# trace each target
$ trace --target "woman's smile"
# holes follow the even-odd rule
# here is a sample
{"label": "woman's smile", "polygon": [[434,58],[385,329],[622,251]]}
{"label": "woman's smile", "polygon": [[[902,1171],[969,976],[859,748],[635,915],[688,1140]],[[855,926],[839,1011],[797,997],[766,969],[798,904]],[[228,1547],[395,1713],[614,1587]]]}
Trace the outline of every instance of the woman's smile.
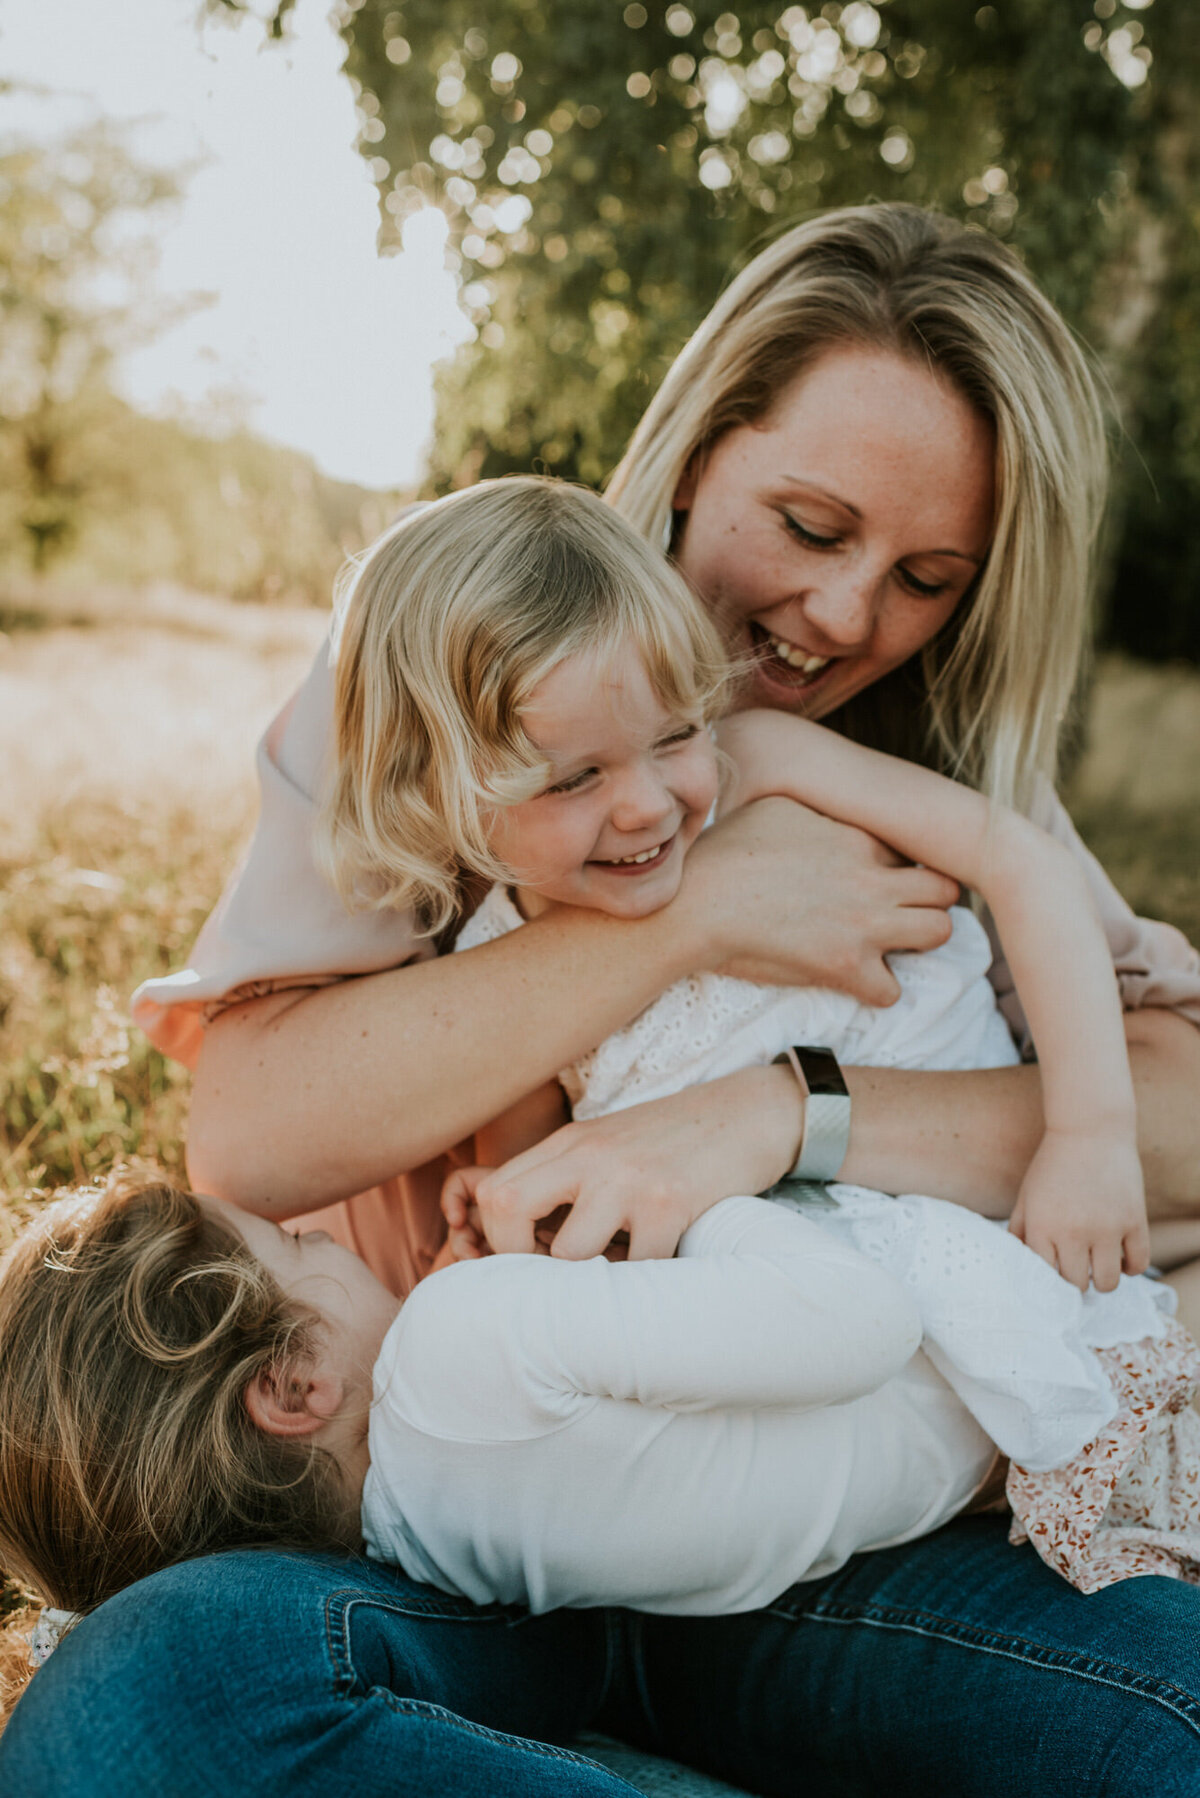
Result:
{"label": "woman's smile", "polygon": [[789,710],[802,693],[807,702],[816,698],[822,683],[837,675],[836,658],[815,654],[769,630],[751,619],[747,625],[755,670],[755,684],[764,691],[777,690],[784,693]]}

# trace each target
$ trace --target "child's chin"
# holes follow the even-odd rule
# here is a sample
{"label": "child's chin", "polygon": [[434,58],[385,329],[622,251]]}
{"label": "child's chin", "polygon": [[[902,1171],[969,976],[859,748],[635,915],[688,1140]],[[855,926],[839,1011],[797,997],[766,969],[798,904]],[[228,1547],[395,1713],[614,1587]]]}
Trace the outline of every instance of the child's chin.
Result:
{"label": "child's chin", "polygon": [[669,904],[677,894],[680,882],[677,878],[671,881],[656,880],[647,882],[643,888],[631,882],[626,892],[593,894],[590,900],[591,908],[619,918],[632,919],[651,915]]}

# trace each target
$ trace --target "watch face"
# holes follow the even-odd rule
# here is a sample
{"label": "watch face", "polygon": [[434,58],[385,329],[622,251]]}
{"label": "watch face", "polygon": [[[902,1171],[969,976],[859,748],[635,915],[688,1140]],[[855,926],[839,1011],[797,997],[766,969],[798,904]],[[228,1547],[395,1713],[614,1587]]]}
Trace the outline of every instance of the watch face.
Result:
{"label": "watch face", "polygon": [[849,1096],[839,1065],[831,1050],[821,1046],[797,1046],[795,1051],[810,1094],[814,1096]]}

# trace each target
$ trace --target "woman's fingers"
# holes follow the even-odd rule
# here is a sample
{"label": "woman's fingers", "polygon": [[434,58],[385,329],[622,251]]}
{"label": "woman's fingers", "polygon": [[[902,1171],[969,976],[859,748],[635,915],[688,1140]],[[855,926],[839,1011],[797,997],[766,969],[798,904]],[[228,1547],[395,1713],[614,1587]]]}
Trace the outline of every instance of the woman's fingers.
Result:
{"label": "woman's fingers", "polygon": [[927,949],[946,941],[950,927],[944,912],[959,897],[957,884],[936,870],[908,865],[867,833],[818,815],[788,799],[772,797],[745,806],[702,837],[689,857],[682,903],[703,902],[729,948],[721,971],[764,982],[833,987],[868,1003],[888,1003],[898,991],[883,958],[890,951]]}
{"label": "woman's fingers", "polygon": [[555,1256],[579,1259],[603,1253],[616,1232],[629,1231],[631,1258],[670,1257],[687,1226],[713,1203],[733,1193],[766,1190],[792,1164],[803,1125],[803,1096],[787,1069],[757,1067],[622,1110],[604,1118],[569,1124],[492,1172],[464,1169],[462,1179],[478,1207],[487,1239],[497,1252],[532,1252],[541,1224],[564,1205],[571,1208],[552,1244]]}
{"label": "woman's fingers", "polygon": [[589,1205],[577,1203],[571,1210],[555,1237],[550,1252],[557,1259],[583,1260],[602,1254],[618,1230],[622,1229],[627,1221],[612,1204],[596,1203]]}
{"label": "woman's fingers", "polygon": [[530,1208],[520,1187],[507,1182],[492,1185],[478,1194],[479,1211],[487,1239],[495,1253],[534,1253],[537,1249],[535,1224],[544,1213],[535,1207]]}

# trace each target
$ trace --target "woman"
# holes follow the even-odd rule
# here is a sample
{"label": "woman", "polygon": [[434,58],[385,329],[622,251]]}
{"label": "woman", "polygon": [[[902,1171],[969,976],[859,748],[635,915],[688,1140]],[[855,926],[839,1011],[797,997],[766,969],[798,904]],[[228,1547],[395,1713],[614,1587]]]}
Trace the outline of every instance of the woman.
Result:
{"label": "woman", "polygon": [[[899,207],[828,216],[783,237],[733,284],[671,371],[612,482],[612,502],[655,539],[670,530],[678,563],[761,664],[753,699],[843,724],[879,746],[942,761],[1075,841],[1048,784],[1082,646],[1090,551],[1103,489],[1102,425],[1088,370],[1063,324],[995,240]],[[548,923],[558,947],[499,945],[438,963],[403,915],[344,912],[311,867],[308,822],[328,732],[331,680],[325,656],[264,741],[264,816],[245,867],[198,943],[192,971],[142,989],[136,1015],[166,1049],[198,1062],[189,1158],[195,1180],[255,1209],[297,1212],[371,1188],[333,1226],[401,1287],[428,1269],[440,1238],[437,1170],[409,1178],[401,1195],[392,1175],[428,1163],[634,1013],[680,972],[715,963],[886,999],[893,990],[882,952],[940,941],[949,886],[823,820],[762,812],[712,836],[704,863],[663,926],[615,932],[574,914]],[[774,1125],[780,1166],[796,1119],[785,1077],[779,1072],[556,1142],[507,1202],[524,1220],[569,1194],[586,1208],[621,1185],[635,1237],[649,1230],[647,1189],[655,1188],[653,1248],[667,1249],[738,1153],[758,1158]],[[1038,1134],[1036,1070],[1005,1076],[851,1075],[856,1150],[876,1153],[881,1185],[938,1192],[981,1181],[1013,1193]],[[1200,1022],[1195,958],[1174,931],[1138,924],[1092,864],[1129,1012],[1152,1216],[1188,1214],[1200,1198],[1194,1106],[1200,1036],[1168,1007],[1183,1003]]]}
{"label": "woman", "polygon": [[[248,1733],[215,1749],[261,1790],[304,1790],[305,1768],[350,1776],[366,1791],[612,1791],[612,1780],[491,1729],[562,1737],[605,1701],[609,1726],[762,1791],[869,1789],[978,1791],[1200,1792],[1200,1681],[1194,1592],[1150,1578],[1083,1600],[1006,1543],[1003,1521],[977,1516],[794,1589],[768,1613],[699,1621],[561,1613],[535,1621],[461,1610],[381,1569],[239,1556],[170,1571],[107,1605],[67,1643],[17,1714],[12,1767],[100,1793],[120,1744],[133,1743],[164,1788],[199,1791],[194,1729],[255,1680],[255,1647],[285,1640]],[[669,375],[611,484],[612,502],[670,549],[736,642],[760,653],[754,700],[822,717],[885,747],[935,760],[1029,809],[1087,859],[1049,788],[1057,731],[1074,683],[1102,476],[1102,437],[1092,381],[1068,332],[1008,252],[988,238],[905,207],[831,214],[784,236],[735,281]],[[355,1195],[334,1226],[401,1289],[429,1268],[439,1245],[437,1157],[619,1025],[682,973],[714,965],[773,980],[831,984],[879,1002],[894,992],[883,954],[942,941],[949,883],[785,802],[766,801],[707,833],[670,908],[636,924],[559,911],[496,943],[441,961],[397,915],[346,915],[313,875],[308,828],[329,721],[329,673],[321,663],[263,744],[264,816],[247,864],[198,944],[195,970],[142,991],[138,1017],[175,1053],[200,1047],[190,1157],[196,1182],[265,1213],[292,1214]],[[668,1253],[693,1214],[724,1192],[764,1188],[796,1157],[797,1091],[788,1069],[770,1067],[554,1135],[480,1190],[493,1241],[525,1247],[537,1219],[572,1200],[580,1254],[627,1227],[633,1253]],[[930,1192],[1015,1191],[1040,1132],[1037,1072],[1033,1066],[959,1075],[849,1069],[856,1162],[868,1184]],[[1187,1216],[1199,1198],[1200,967],[1178,934],[1134,919],[1089,859],[1124,993],[1152,1215]],[[105,1730],[50,1753],[36,1724],[73,1671],[107,1702]],[[222,1637],[216,1671],[178,1643],[198,1621]],[[118,1714],[107,1687],[138,1667],[138,1698]],[[396,1784],[397,1756],[413,1753],[411,1785]]]}

